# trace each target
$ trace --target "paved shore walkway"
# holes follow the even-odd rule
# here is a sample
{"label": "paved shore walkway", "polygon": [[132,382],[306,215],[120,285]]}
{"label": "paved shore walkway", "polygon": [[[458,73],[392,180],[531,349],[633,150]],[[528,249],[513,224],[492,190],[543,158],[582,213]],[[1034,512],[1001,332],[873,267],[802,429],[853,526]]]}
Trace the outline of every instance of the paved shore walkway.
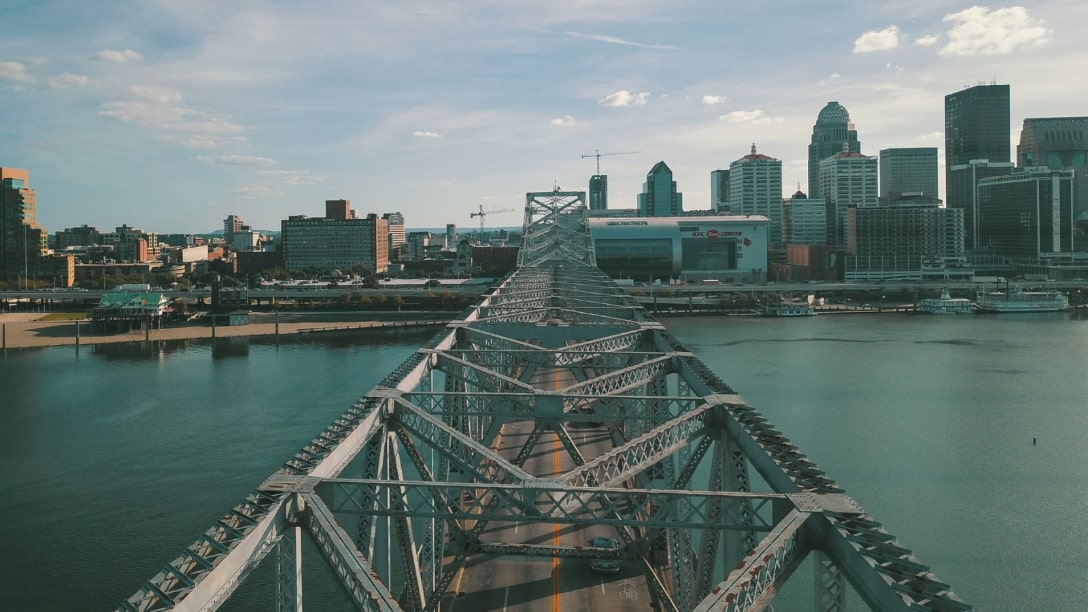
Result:
{"label": "paved shore walkway", "polygon": [[[43,321],[43,313],[0,313],[0,348],[27,348],[77,344],[77,321]],[[161,329],[152,329],[148,335],[141,329],[117,333],[102,333],[94,329],[88,320],[78,321],[78,344],[85,345],[107,343],[154,341],[213,337],[213,327],[205,322],[188,323]],[[436,327],[447,324],[449,319],[390,320],[298,321],[296,316],[289,321],[280,321],[278,331],[280,335],[356,330],[374,328],[431,326]],[[231,326],[219,325],[214,328],[214,337],[259,336],[272,336],[278,332],[273,315],[255,315],[247,325]]]}

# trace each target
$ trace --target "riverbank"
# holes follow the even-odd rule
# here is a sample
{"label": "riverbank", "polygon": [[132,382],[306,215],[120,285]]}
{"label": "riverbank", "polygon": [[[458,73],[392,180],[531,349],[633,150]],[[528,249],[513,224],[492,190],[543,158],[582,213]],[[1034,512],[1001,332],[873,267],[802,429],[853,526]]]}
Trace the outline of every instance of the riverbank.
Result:
{"label": "riverbank", "polygon": [[443,313],[421,313],[418,318],[375,318],[373,314],[339,313],[335,316],[325,314],[312,316],[298,315],[282,316],[278,322],[274,314],[251,313],[249,324],[232,326],[219,325],[214,327],[204,321],[199,320],[147,331],[140,329],[117,333],[105,333],[94,329],[88,320],[46,321],[43,313],[0,313],[0,348],[29,348],[57,346],[228,337],[290,335],[398,327],[442,327],[450,321],[451,317],[442,317]]}

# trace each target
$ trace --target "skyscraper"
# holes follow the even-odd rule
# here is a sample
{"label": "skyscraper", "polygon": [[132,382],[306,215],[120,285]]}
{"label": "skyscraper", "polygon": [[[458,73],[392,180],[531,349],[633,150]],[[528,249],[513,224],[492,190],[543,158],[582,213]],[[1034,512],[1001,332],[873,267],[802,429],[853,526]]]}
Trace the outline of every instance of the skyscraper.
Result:
{"label": "skyscraper", "polygon": [[827,208],[824,198],[814,199],[807,198],[806,194],[798,190],[783,206],[783,241],[788,245],[826,245],[828,236],[827,225]]}
{"label": "skyscraper", "polygon": [[[1088,117],[1057,117],[1053,118],[1025,118],[1016,151],[1016,165],[1020,168],[1046,166],[1053,170],[1062,169],[1072,169],[1074,173],[1073,209],[1080,233],[1088,232]],[[1082,246],[1078,245],[1078,251],[1088,250],[1088,241],[1084,237],[1077,240],[1087,243]]]}
{"label": "skyscraper", "polygon": [[37,268],[47,251],[47,233],[36,223],[36,194],[28,185],[28,172],[22,169],[0,168],[0,269],[4,278],[12,280],[21,279],[25,287],[29,276],[37,273]]}
{"label": "skyscraper", "polygon": [[879,197],[883,200],[891,202],[899,198],[903,194],[921,194],[935,200],[938,196],[938,152],[936,147],[924,147],[920,148],[892,148],[884,149],[879,152]]}
{"label": "skyscraper", "polygon": [[1074,173],[1072,169],[1052,170],[1046,167],[1029,167],[1009,175],[983,179],[978,182],[979,234],[979,245],[998,255],[1015,258],[1025,263],[1038,264],[1049,258],[1067,256],[1075,250],[1075,220],[1073,210]]}
{"label": "skyscraper", "polygon": [[844,245],[846,238],[846,212],[849,207],[877,207],[879,202],[878,191],[878,158],[847,150],[849,145],[844,142],[841,152],[820,162],[818,183],[827,203],[828,216],[829,244],[836,245]]}
{"label": "skyscraper", "polygon": [[729,207],[731,215],[760,215],[770,219],[768,243],[769,248],[780,250],[784,248],[782,228],[782,161],[758,153],[753,142],[750,153],[731,163],[729,171]]}
{"label": "skyscraper", "polygon": [[1005,163],[1010,161],[1010,85],[980,84],[945,96],[945,141],[946,207],[963,208],[962,203],[970,194],[961,192],[954,188],[951,176],[953,167],[967,165],[973,160],[985,159],[992,163]]}
{"label": "skyscraper", "polygon": [[946,202],[946,208],[950,208],[963,210],[965,233],[964,245],[967,251],[979,248],[979,221],[980,217],[978,204],[976,187],[982,179],[1010,175],[1013,170],[1013,164],[1009,162],[992,163],[983,159],[952,167],[949,176],[948,183],[946,188],[950,198],[952,193],[961,194],[956,199],[956,203]]}
{"label": "skyscraper", "polygon": [[1018,167],[1046,166],[1052,169],[1073,168],[1088,168],[1088,117],[1055,117],[1053,118],[1025,118],[1021,132],[1019,143],[1016,148],[1017,156],[1016,163]]}
{"label": "skyscraper", "polygon": [[682,214],[682,193],[678,192],[671,169],[663,161],[659,161],[650,171],[643,186],[643,192],[638,195],[638,211],[640,216],[661,217],[678,216]]}
{"label": "skyscraper", "polygon": [[589,200],[589,210],[605,210],[608,208],[607,201],[607,175],[594,175],[590,177],[588,194]]}
{"label": "skyscraper", "polygon": [[819,179],[819,169],[821,161],[844,151],[860,153],[860,143],[857,132],[846,108],[836,101],[830,101],[819,113],[814,125],[810,144],[808,150],[808,197],[815,199],[823,196]]}
{"label": "skyscraper", "polygon": [[847,209],[847,252],[844,278],[847,282],[921,280],[924,261],[953,261],[962,260],[964,253],[963,241],[964,233],[962,210],[941,208],[935,205],[917,205],[910,204],[882,207],[861,207]]}
{"label": "skyscraper", "polygon": [[224,238],[229,241],[233,233],[241,231],[245,225],[243,220],[240,216],[233,214],[228,215],[224,221]]}
{"label": "skyscraper", "polygon": [[723,169],[719,169],[711,172],[711,204],[710,208],[715,212],[721,214],[729,212],[729,170]]}
{"label": "skyscraper", "polygon": [[386,220],[388,228],[388,250],[390,259],[394,259],[399,247],[405,242],[405,222],[403,214],[399,212],[391,212],[382,214],[382,218]]}

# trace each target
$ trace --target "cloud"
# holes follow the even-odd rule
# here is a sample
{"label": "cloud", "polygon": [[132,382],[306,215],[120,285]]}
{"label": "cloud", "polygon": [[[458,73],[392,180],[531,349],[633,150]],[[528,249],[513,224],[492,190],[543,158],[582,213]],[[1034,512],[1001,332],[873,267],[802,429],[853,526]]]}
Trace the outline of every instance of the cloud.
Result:
{"label": "cloud", "polygon": [[142,56],[139,52],[129,49],[123,50],[100,50],[93,55],[94,59],[115,63],[125,63],[142,59]]}
{"label": "cloud", "polygon": [[11,61],[0,62],[0,77],[18,83],[26,83],[35,81],[32,75],[27,74],[25,65],[19,62]]}
{"label": "cloud", "polygon": [[193,115],[195,111],[179,107],[158,106],[144,101],[136,100],[116,101],[104,103],[98,115],[127,123],[135,123],[147,127],[169,128],[170,124],[182,121],[186,116]]}
{"label": "cloud", "polygon": [[915,40],[915,44],[919,46],[931,46],[935,45],[938,41],[938,37],[935,35],[926,35],[928,36],[923,36]]}
{"label": "cloud", "polygon": [[70,86],[84,86],[88,84],[89,78],[85,75],[81,75],[66,73],[55,76],[49,78],[49,86],[55,89],[64,89]]}
{"label": "cloud", "polygon": [[648,92],[633,93],[627,90],[621,90],[608,95],[597,102],[603,106],[620,107],[641,106],[646,104],[650,95]]}
{"label": "cloud", "polygon": [[178,91],[174,89],[156,86],[137,86],[128,87],[130,93],[137,97],[150,102],[161,104],[170,104],[182,101],[182,95]]}
{"label": "cloud", "polygon": [[1042,25],[1043,21],[1031,17],[1024,7],[1017,6],[993,10],[983,7],[975,6],[959,12],[945,15],[943,21],[956,24],[948,31],[949,42],[939,50],[940,55],[957,56],[981,56],[1006,55],[1023,46],[1036,46],[1046,43],[1049,39],[1049,31]]}
{"label": "cloud", "polygon": [[758,124],[774,122],[780,123],[784,120],[781,118],[773,118],[768,116],[761,110],[739,110],[720,116],[720,119],[728,123],[747,123]]}
{"label": "cloud", "polygon": [[865,53],[888,50],[898,47],[899,43],[899,30],[897,26],[890,26],[882,30],[866,32],[856,39],[854,44],[853,53]]}
{"label": "cloud", "polygon": [[550,125],[564,127],[570,127],[576,125],[575,119],[570,115],[566,115],[550,120]]}
{"label": "cloud", "polygon": [[724,103],[728,101],[728,99],[726,96],[712,95],[704,95],[702,98],[702,104],[707,105],[715,105]]}
{"label": "cloud", "polygon": [[420,138],[436,139],[441,138],[441,134],[437,132],[433,131],[418,130],[413,132],[413,136]]}
{"label": "cloud", "polygon": [[603,42],[620,45],[651,49],[664,50],[676,49],[676,47],[668,45],[640,43],[613,36],[593,34],[583,34],[578,32],[568,31],[566,34],[573,37]]}
{"label": "cloud", "polygon": [[835,81],[841,78],[841,75],[838,73],[832,73],[825,78],[817,82],[817,84],[824,87],[832,85]]}
{"label": "cloud", "polygon": [[154,86],[130,86],[127,91],[133,98],[126,100],[117,100],[104,103],[99,112],[100,116],[128,123],[134,123],[158,132],[158,136],[167,140],[179,142],[187,146],[199,148],[211,148],[227,142],[237,143],[246,141],[241,135],[244,130],[241,126],[223,118],[212,116],[205,112],[182,105],[183,97],[176,89]]}
{"label": "cloud", "polygon": [[323,181],[323,177],[311,175],[308,171],[286,170],[262,170],[257,172],[261,180],[258,184],[240,187],[230,190],[230,193],[239,199],[248,200],[256,199],[260,197],[276,197],[285,195],[287,188],[314,184]]}
{"label": "cloud", "polygon": [[259,167],[276,165],[276,161],[269,158],[253,156],[245,156],[233,154],[215,157],[203,156],[198,156],[197,159],[202,162],[239,166],[250,166]]}

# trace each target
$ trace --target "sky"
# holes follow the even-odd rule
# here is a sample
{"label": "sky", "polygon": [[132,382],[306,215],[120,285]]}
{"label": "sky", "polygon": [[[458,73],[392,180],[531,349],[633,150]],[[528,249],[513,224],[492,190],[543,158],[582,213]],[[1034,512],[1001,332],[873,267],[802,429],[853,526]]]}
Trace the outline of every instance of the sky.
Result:
{"label": "sky", "polygon": [[1088,116],[1088,55],[1083,44],[1088,4],[1080,0],[1044,0],[1027,5],[932,1],[726,2],[720,0],[378,1],[182,0],[5,0],[5,33],[0,39],[0,167],[26,168],[37,197],[37,222],[51,232],[85,224],[107,231],[124,224],[159,233],[215,231],[233,213],[256,229],[276,230],[288,215],[323,216],[326,199],[348,199],[360,215],[401,211],[409,227],[479,227],[473,211],[514,209],[486,216],[487,226],[521,226],[526,192],[586,189],[598,161],[609,182],[609,208],[633,208],[648,171],[660,160],[672,169],[687,210],[710,209],[710,173],[749,153],[752,147],[783,162],[784,195],[807,189],[807,147],[818,112],[833,99],[848,108],[865,155],[891,147],[939,147],[943,193],[943,97],[978,83],[1010,84],[1013,152],[1024,117]]}

